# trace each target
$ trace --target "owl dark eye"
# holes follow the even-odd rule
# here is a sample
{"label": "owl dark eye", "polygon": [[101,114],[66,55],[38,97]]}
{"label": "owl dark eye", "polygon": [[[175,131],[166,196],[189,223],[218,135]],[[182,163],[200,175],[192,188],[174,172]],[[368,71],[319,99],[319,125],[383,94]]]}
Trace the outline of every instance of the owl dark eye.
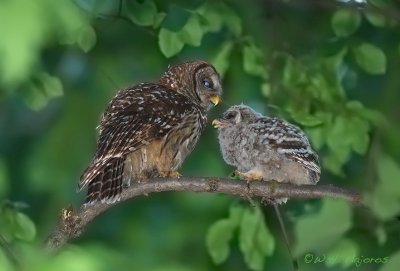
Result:
{"label": "owl dark eye", "polygon": [[235,112],[229,112],[225,117],[225,119],[229,120],[235,118],[236,114]]}
{"label": "owl dark eye", "polygon": [[203,79],[203,85],[207,88],[211,89],[213,86],[212,87],[212,82],[211,81],[207,79]]}

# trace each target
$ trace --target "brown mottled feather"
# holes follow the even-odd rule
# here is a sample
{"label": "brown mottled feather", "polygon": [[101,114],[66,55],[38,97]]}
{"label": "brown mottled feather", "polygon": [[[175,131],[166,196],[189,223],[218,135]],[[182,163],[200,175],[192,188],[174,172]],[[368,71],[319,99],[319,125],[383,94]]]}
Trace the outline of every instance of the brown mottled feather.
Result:
{"label": "brown mottled feather", "polygon": [[[194,147],[206,123],[206,114],[210,107],[209,97],[199,93],[195,88],[198,81],[195,73],[203,68],[213,81],[217,89],[213,92],[203,91],[206,95],[221,95],[219,77],[214,68],[205,62],[197,61],[180,64],[170,68],[157,83],[142,83],[119,91],[109,104],[102,117],[99,127],[99,137],[95,156],[91,163],[82,175],[78,186],[79,190],[88,186],[87,196],[85,202],[92,203],[98,200],[111,203],[119,199],[122,189],[122,185],[132,179],[152,176],[153,172],[158,176],[177,168]],[[147,160],[147,156],[151,156],[152,160]]]}

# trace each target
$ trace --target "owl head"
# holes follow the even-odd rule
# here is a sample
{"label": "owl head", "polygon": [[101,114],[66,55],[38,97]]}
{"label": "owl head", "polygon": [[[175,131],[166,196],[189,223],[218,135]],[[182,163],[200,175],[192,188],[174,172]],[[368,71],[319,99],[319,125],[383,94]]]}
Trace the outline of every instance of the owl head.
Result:
{"label": "owl head", "polygon": [[205,110],[209,110],[213,106],[217,105],[221,100],[222,90],[222,86],[219,75],[215,68],[210,63],[198,60],[196,61],[191,61],[172,66],[171,65],[158,82],[172,90],[173,90],[190,98],[194,102],[202,106]]}
{"label": "owl head", "polygon": [[242,124],[248,124],[263,116],[261,114],[255,111],[250,107],[246,105],[242,104],[241,105],[237,105],[231,106],[228,110],[224,112],[221,118],[215,119],[212,123],[212,125],[216,128],[223,128],[237,125]]}

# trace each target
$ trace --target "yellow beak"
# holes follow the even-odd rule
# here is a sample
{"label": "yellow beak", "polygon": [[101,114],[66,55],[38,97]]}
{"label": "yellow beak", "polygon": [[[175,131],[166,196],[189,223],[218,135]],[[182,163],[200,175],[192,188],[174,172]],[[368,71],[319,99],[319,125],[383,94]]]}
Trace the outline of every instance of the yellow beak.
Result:
{"label": "yellow beak", "polygon": [[215,119],[212,121],[212,125],[214,128],[218,128],[218,127],[220,123],[221,122],[217,119]]}
{"label": "yellow beak", "polygon": [[215,95],[210,97],[210,101],[214,104],[214,106],[218,105],[221,101],[221,97],[217,96],[219,95]]}

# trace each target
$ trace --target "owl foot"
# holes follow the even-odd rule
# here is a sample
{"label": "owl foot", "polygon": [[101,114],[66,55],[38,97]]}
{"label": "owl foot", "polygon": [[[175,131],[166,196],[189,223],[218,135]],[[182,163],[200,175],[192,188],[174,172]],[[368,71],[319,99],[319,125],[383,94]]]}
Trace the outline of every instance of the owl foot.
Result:
{"label": "owl foot", "polygon": [[247,183],[251,182],[252,181],[260,181],[263,179],[263,175],[261,171],[256,169],[253,169],[244,173],[237,171],[235,171],[236,176],[238,176],[243,179],[247,181]]}
{"label": "owl foot", "polygon": [[175,171],[162,171],[161,173],[162,177],[163,177],[166,178],[164,177],[180,178],[182,176],[179,172]]}

